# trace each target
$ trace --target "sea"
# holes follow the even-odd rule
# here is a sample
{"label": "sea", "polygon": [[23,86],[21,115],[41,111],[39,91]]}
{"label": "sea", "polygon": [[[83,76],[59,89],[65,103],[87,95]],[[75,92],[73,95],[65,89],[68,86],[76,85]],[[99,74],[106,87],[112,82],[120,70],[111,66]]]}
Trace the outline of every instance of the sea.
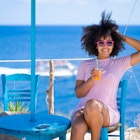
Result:
{"label": "sea", "polygon": [[[55,61],[54,71],[56,72],[54,76],[54,98],[55,114],[63,115],[69,118],[73,109],[77,105],[80,100],[75,95],[74,89],[76,77],[76,71],[81,61],[85,59],[91,59],[86,52],[82,49],[81,44],[81,39],[83,28],[87,25],[47,25],[45,26],[41,25],[36,26],[36,62],[37,71],[38,69],[40,76],[39,88],[37,99],[37,107],[36,112],[48,111],[48,105],[46,101],[47,94],[46,93],[50,85],[49,80],[49,74],[48,61],[52,60]],[[31,27],[27,25],[1,25],[0,28],[0,74],[5,73],[7,74],[19,72],[30,72],[31,44]],[[127,127],[140,127],[140,64],[138,64],[126,72],[122,78],[128,80],[128,84],[126,102],[125,122]],[[132,25],[127,26],[123,25],[119,25],[119,30],[123,35],[124,31],[126,35],[133,37],[140,40],[140,26]],[[125,49],[117,57],[128,55],[136,51],[130,46],[125,43]],[[3,99],[1,81],[0,79],[0,96],[1,108]]]}

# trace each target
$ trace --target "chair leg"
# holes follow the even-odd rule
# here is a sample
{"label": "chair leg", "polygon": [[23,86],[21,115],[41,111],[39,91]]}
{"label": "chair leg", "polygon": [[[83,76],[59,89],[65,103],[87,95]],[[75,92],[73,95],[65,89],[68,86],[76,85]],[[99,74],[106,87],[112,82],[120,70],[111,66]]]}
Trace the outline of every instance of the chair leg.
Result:
{"label": "chair leg", "polygon": [[100,140],[108,140],[108,129],[106,128],[102,128],[101,133],[101,135]]}
{"label": "chair leg", "polygon": [[60,137],[59,136],[59,140],[66,140],[66,135],[64,135]]}
{"label": "chair leg", "polygon": [[125,140],[124,130],[124,126],[121,126],[120,129],[120,140]]}

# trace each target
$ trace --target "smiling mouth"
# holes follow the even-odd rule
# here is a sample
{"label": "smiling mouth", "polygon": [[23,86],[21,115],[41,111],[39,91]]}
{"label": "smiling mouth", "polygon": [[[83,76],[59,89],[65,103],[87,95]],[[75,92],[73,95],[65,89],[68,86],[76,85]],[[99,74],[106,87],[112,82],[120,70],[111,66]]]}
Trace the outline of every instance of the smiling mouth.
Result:
{"label": "smiling mouth", "polygon": [[102,52],[109,52],[107,51],[109,50],[106,49],[102,50]]}

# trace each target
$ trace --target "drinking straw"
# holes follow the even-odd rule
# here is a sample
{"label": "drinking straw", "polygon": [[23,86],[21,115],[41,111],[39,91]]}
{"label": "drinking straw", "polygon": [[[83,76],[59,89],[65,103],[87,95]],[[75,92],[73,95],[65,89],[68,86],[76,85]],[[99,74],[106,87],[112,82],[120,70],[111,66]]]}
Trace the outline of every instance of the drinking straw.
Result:
{"label": "drinking straw", "polygon": [[96,68],[98,71],[98,59],[96,57]]}

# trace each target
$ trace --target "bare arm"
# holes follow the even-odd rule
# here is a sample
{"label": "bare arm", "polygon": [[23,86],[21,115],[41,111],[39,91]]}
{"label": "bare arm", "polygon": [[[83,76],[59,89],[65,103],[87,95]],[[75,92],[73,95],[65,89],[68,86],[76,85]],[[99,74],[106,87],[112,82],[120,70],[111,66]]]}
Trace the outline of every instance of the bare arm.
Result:
{"label": "bare arm", "polygon": [[87,93],[93,84],[94,82],[90,77],[86,82],[81,80],[77,80],[76,82],[75,89],[76,96],[79,98],[84,97]]}
{"label": "bare arm", "polygon": [[123,41],[124,41],[128,44],[130,45],[138,51],[140,51],[140,41],[133,38],[127,36],[121,35],[123,39]]}
{"label": "bare arm", "polygon": [[133,38],[127,36],[121,35],[124,41],[125,42],[130,45],[138,51],[136,52],[131,55],[131,59],[130,64],[133,66],[140,62],[140,41]]}
{"label": "bare arm", "polygon": [[91,76],[87,81],[79,80],[76,81],[75,90],[76,96],[79,98],[86,96],[86,95],[90,89],[94,84],[95,78],[96,76],[100,75],[100,72],[98,70],[94,69],[91,71]]}

